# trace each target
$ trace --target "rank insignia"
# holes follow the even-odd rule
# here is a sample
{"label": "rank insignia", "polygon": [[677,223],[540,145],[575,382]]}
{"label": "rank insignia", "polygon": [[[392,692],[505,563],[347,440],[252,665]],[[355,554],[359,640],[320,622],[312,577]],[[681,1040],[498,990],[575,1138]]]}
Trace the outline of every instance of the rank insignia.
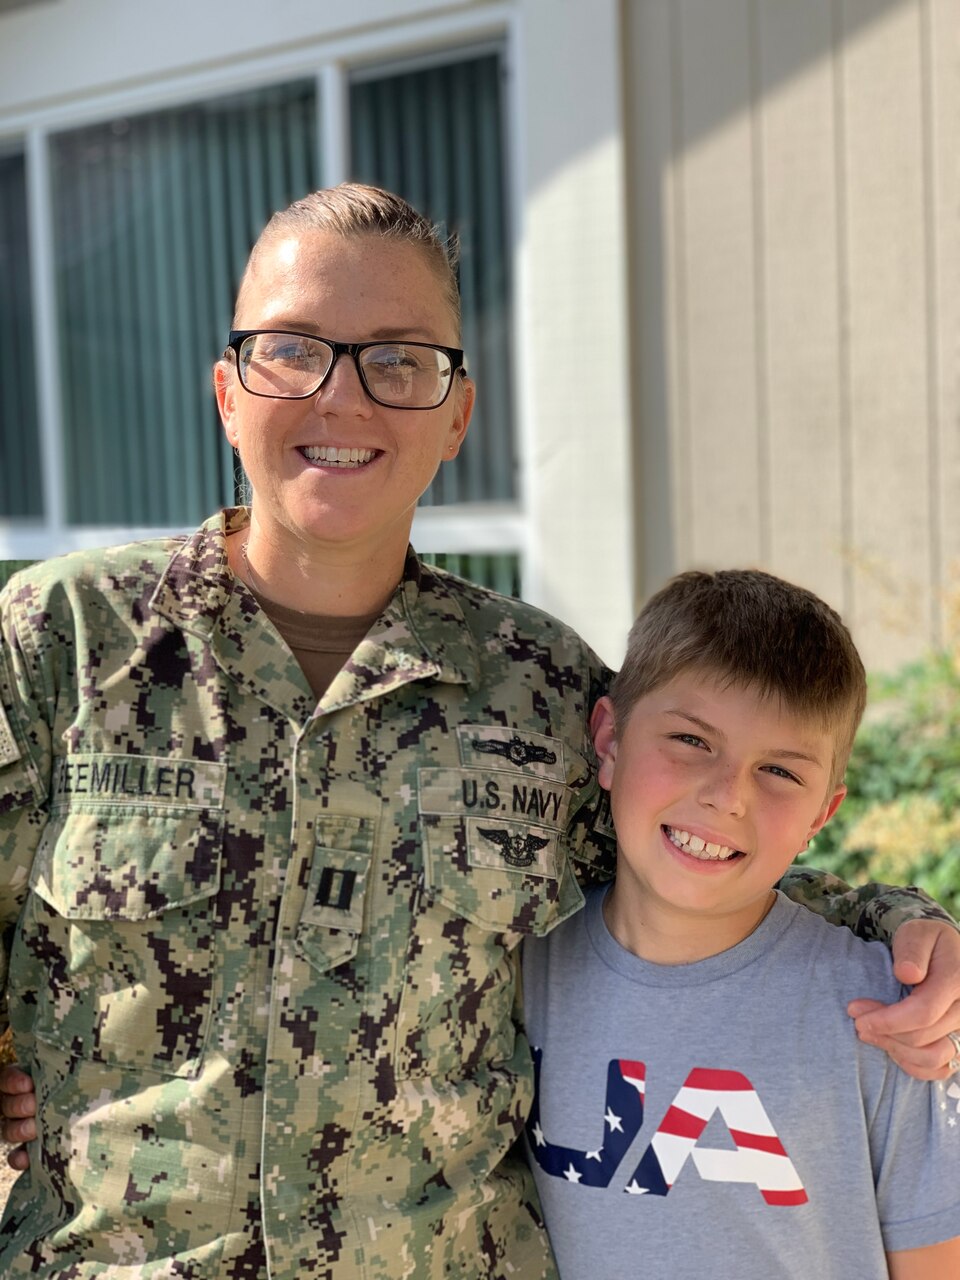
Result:
{"label": "rank insignia", "polygon": [[520,868],[531,865],[535,859],[537,852],[547,846],[549,840],[528,834],[524,835],[511,835],[507,830],[478,828],[479,834],[499,847],[508,865]]}

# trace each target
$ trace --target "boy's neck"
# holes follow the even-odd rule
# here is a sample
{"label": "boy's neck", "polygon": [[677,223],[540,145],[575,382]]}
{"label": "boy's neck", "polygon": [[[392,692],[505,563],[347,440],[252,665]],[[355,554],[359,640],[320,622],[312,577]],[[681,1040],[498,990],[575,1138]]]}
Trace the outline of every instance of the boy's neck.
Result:
{"label": "boy's neck", "polygon": [[604,919],[610,933],[621,946],[644,960],[663,965],[689,964],[727,951],[750,936],[769,912],[777,898],[773,889],[760,899],[729,914],[686,911],[652,901],[637,885],[627,887],[618,879],[606,896],[603,906]]}

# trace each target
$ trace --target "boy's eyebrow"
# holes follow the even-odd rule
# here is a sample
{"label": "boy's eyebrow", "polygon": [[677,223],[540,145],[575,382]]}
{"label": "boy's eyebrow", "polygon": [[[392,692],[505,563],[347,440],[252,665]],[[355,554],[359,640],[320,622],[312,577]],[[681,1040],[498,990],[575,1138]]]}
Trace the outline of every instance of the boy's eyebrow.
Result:
{"label": "boy's eyebrow", "polygon": [[806,752],[784,749],[771,749],[769,754],[773,759],[788,760],[796,760],[809,763],[821,768],[826,768],[826,766],[821,758],[814,754]]}
{"label": "boy's eyebrow", "polygon": [[[687,721],[704,731],[726,741],[726,736],[721,729],[698,717],[691,712],[678,708],[666,708],[665,713]],[[807,762],[822,768],[826,767],[820,757],[813,753],[784,748],[771,748],[768,753],[771,757],[784,760],[797,760]]]}
{"label": "boy's eyebrow", "polygon": [[666,714],[675,716],[685,720],[705,731],[726,740],[726,736],[719,728],[705,721],[688,711],[678,708],[668,708],[664,709]]}

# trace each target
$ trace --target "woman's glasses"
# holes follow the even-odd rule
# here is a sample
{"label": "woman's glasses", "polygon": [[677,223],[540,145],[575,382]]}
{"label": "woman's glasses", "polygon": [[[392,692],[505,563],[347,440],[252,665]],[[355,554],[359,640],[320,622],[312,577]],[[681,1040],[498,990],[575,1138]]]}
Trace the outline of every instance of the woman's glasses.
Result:
{"label": "woman's glasses", "polygon": [[308,398],[318,391],[342,354],[353,358],[362,386],[373,401],[386,407],[415,410],[438,407],[446,400],[457,371],[465,372],[463,350],[431,344],[405,341],[337,342],[309,334],[267,330],[242,330],[229,333],[228,349],[235,353],[240,382],[250,394],[271,398],[294,399]]}

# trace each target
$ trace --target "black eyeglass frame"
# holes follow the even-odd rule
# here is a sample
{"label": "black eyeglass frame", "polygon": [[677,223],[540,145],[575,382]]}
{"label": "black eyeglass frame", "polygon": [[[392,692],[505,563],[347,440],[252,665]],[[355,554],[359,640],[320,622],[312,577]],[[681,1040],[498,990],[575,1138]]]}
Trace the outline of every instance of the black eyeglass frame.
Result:
{"label": "black eyeglass frame", "polygon": [[[231,330],[228,335],[228,343],[224,355],[234,353],[240,385],[249,394],[263,398],[290,400],[308,399],[316,395],[329,377],[341,355],[348,355],[353,359],[359,380],[367,396],[376,403],[386,408],[422,412],[441,407],[446,401],[454,384],[456,375],[466,376],[464,350],[438,344],[400,339],[382,339],[351,343],[338,342],[317,334],[278,329],[255,329],[251,330]],[[241,371],[240,349],[245,339],[262,334],[279,334],[307,339],[323,343],[333,351],[333,359],[327,371],[312,391],[295,396],[276,396],[266,392],[253,391],[247,386]],[[442,399],[435,404],[426,406],[403,405],[380,399],[369,388],[359,358],[363,350],[384,345],[401,345],[407,347],[426,348],[445,353],[451,363],[450,379]]]}

